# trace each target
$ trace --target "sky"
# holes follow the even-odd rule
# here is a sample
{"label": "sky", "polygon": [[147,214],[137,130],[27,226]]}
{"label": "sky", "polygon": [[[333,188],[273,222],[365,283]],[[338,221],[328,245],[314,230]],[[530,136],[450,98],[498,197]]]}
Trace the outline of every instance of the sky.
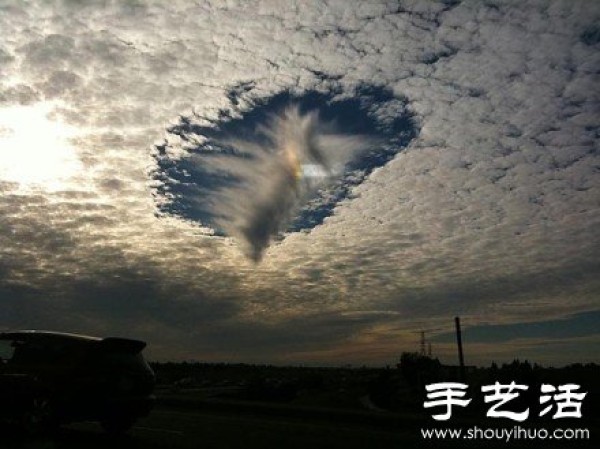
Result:
{"label": "sky", "polygon": [[104,336],[115,335],[146,339],[149,359],[316,365],[394,365],[403,351],[418,351],[421,330],[442,362],[457,363],[453,317],[461,316],[466,364],[477,365],[526,359],[547,365],[600,361],[600,187],[598,149],[600,102],[600,3],[591,1],[197,1],[0,1],[0,253],[0,329],[44,329]]}

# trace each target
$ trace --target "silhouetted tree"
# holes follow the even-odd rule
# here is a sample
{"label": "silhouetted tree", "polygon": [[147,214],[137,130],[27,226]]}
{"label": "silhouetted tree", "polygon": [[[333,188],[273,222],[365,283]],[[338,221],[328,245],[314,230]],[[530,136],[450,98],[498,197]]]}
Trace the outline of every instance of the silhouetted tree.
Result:
{"label": "silhouetted tree", "polygon": [[424,385],[438,380],[440,377],[442,365],[438,359],[425,356],[415,352],[403,352],[400,359],[399,368],[406,381],[412,388],[419,389]]}

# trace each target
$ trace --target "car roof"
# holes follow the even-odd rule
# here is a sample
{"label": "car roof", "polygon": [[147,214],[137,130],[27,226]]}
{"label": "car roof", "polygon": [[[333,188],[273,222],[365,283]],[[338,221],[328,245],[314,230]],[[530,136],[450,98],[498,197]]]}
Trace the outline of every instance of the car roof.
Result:
{"label": "car roof", "polygon": [[55,338],[84,341],[101,341],[101,338],[78,334],[61,332],[38,330],[21,330],[17,331],[0,332],[0,339],[13,339],[36,340],[41,340],[51,338]]}
{"label": "car roof", "polygon": [[24,341],[32,341],[45,342],[61,340],[64,341],[99,344],[106,349],[119,350],[124,350],[128,352],[135,353],[142,351],[146,347],[146,343],[142,341],[133,339],[114,337],[110,337],[102,338],[78,334],[61,332],[38,330],[21,330],[17,331],[0,332],[0,340],[5,340],[16,339]]}

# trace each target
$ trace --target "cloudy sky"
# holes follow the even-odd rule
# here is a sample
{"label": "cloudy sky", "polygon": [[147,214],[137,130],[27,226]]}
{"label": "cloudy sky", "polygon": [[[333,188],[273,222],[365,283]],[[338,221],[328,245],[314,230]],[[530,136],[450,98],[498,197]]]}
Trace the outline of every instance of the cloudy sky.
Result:
{"label": "cloudy sky", "polygon": [[591,1],[253,1],[0,1],[0,329],[37,328],[101,335],[133,336],[149,341],[149,358],[247,362],[393,365],[402,351],[418,350],[419,331],[426,330],[434,355],[454,363],[453,317],[461,316],[468,365],[525,358],[545,364],[598,361],[600,353],[600,189],[598,149],[600,102],[600,3]]}

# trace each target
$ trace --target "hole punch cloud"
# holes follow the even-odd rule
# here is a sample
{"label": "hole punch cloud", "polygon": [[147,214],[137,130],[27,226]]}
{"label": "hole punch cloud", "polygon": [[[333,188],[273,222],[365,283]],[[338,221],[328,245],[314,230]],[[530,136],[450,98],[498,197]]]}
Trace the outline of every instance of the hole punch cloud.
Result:
{"label": "hole punch cloud", "polygon": [[[163,199],[168,192],[172,199],[162,211],[197,221],[214,229],[217,233],[232,236],[242,242],[247,256],[254,261],[260,261],[267,247],[285,231],[298,231],[316,226],[332,213],[336,203],[347,196],[352,186],[360,183],[376,167],[385,164],[401,147],[401,138],[412,134],[411,122],[406,117],[405,103],[383,89],[363,86],[353,98],[335,101],[334,95],[311,92],[298,97],[286,93],[254,103],[254,107],[239,119],[231,119],[229,113],[221,111],[222,122],[206,126],[193,125],[187,118],[169,131],[187,140],[202,141],[201,145],[190,150],[181,159],[168,158],[173,150],[158,146],[157,159],[159,168],[154,176],[163,182]],[[239,96],[249,91],[250,87],[227,96],[235,107],[240,103]],[[385,118],[380,115],[382,106],[398,115]]]}

